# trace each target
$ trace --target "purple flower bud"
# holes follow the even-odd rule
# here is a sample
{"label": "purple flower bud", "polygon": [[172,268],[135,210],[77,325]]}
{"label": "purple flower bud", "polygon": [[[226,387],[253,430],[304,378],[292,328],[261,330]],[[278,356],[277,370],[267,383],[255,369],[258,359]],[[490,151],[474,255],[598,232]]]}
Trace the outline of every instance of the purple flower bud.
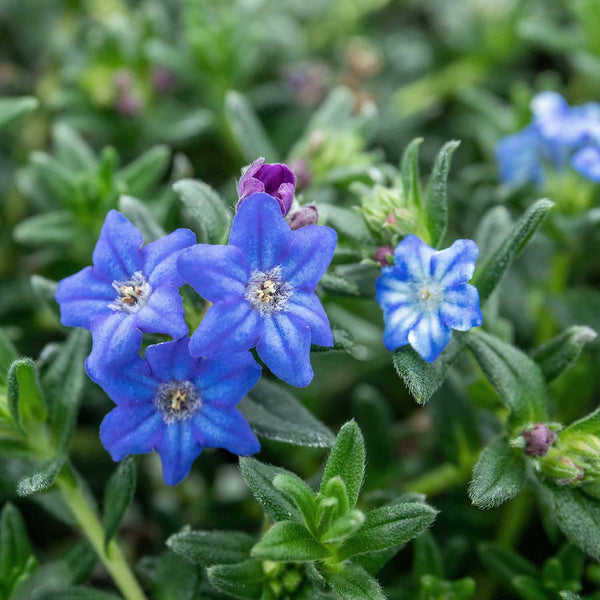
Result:
{"label": "purple flower bud", "polygon": [[526,442],[525,453],[530,456],[541,457],[546,455],[555,438],[555,433],[549,429],[547,425],[543,423],[536,424],[530,429],[523,431],[522,435]]}
{"label": "purple flower bud", "polygon": [[126,94],[119,97],[116,104],[116,108],[118,113],[123,116],[135,116],[140,112],[142,108],[142,104],[140,100],[135,95],[131,94]]}
{"label": "purple flower bud", "polygon": [[305,159],[299,158],[291,161],[289,165],[293,172],[296,178],[296,185],[298,190],[302,190],[309,186],[312,180],[312,174],[309,167],[308,163]]}
{"label": "purple flower bud", "polygon": [[255,193],[265,193],[276,199],[284,216],[289,212],[292,203],[294,199],[296,179],[293,172],[286,164],[265,164],[265,159],[261,157],[256,160],[246,169],[238,183],[238,208],[243,200]]}
{"label": "purple flower bud", "polygon": [[163,67],[157,66],[152,68],[151,77],[152,84],[155,90],[159,93],[168,93],[174,91],[176,84],[176,79],[174,74],[170,69]]}
{"label": "purple flower bud", "polygon": [[122,94],[129,91],[132,87],[134,82],[133,76],[130,70],[125,68],[115,70],[114,77],[114,84],[118,91]]}
{"label": "purple flower bud", "polygon": [[313,205],[305,205],[292,212],[288,217],[288,221],[292,230],[296,230],[309,225],[314,225],[318,223],[319,214],[317,208]]}
{"label": "purple flower bud", "polygon": [[384,246],[376,249],[374,255],[375,261],[379,263],[382,266],[390,266],[393,262],[394,246]]}

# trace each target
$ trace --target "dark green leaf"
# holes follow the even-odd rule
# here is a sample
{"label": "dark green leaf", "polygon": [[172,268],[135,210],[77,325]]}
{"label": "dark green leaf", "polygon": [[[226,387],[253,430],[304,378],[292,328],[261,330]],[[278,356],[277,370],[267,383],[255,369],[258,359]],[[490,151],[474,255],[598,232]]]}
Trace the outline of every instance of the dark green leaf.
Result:
{"label": "dark green leaf", "polygon": [[225,593],[241,599],[260,600],[262,596],[263,583],[266,579],[262,566],[262,561],[255,559],[250,559],[241,563],[232,565],[221,565],[208,568],[207,572],[210,583],[215,587]]}
{"label": "dark green leaf", "polygon": [[145,204],[132,196],[123,195],[119,199],[119,209],[142,234],[145,243],[150,243],[166,235],[166,233],[150,212]]}
{"label": "dark green leaf", "polygon": [[525,479],[525,463],[520,451],[511,448],[504,438],[498,438],[482,451],[479,460],[474,468],[471,482],[469,488],[469,495],[473,504],[479,508],[487,509],[496,507],[516,496],[523,486]]}
{"label": "dark green leaf", "polygon": [[521,598],[524,600],[549,600],[549,596],[544,591],[540,583],[535,578],[522,575],[516,577],[512,580],[512,584],[519,593]]}
{"label": "dark green leaf", "polygon": [[120,523],[135,494],[137,483],[137,456],[129,456],[121,461],[107,483],[104,496],[105,548],[117,532]]}
{"label": "dark green leaf", "polygon": [[28,96],[23,96],[21,97],[10,97],[0,98],[0,130],[4,129],[17,120],[36,109],[38,107],[39,103],[36,98]]}
{"label": "dark green leaf", "polygon": [[483,543],[478,548],[478,553],[481,560],[488,569],[500,580],[506,582],[512,581],[516,576],[523,575],[534,577],[538,576],[538,570],[533,564],[513,550],[507,549],[493,543]]}
{"label": "dark green leaf", "polygon": [[53,128],[52,136],[56,154],[59,160],[69,168],[76,172],[85,171],[91,171],[97,167],[97,160],[92,149],[79,134],[78,132],[65,123],[59,122]]}
{"label": "dark green leaf", "polygon": [[414,543],[413,576],[415,583],[418,583],[424,575],[431,575],[440,579],[444,579],[444,569],[442,553],[440,548],[435,538],[430,531],[426,531],[417,537]]}
{"label": "dark green leaf", "polygon": [[441,149],[436,158],[428,186],[427,199],[425,207],[427,226],[430,234],[431,244],[434,248],[439,248],[443,240],[446,231],[448,219],[447,186],[447,182],[450,165],[453,154],[460,144],[460,141],[454,140],[446,143]]}
{"label": "dark green leaf", "polygon": [[350,537],[364,524],[365,516],[361,511],[355,509],[346,512],[337,519],[333,521],[326,531],[320,536],[320,542],[325,544],[329,543],[333,543],[337,544],[342,542]]}
{"label": "dark green leaf", "polygon": [[77,181],[76,174],[52,156],[43,152],[34,151],[31,156],[30,160],[31,166],[48,188],[52,195],[59,200],[62,205],[67,206],[71,204],[77,195]]}
{"label": "dark green leaf", "polygon": [[182,556],[192,563],[206,567],[216,565],[239,563],[249,558],[251,549],[255,541],[253,537],[243,532],[223,531],[193,531],[185,527],[181,532],[171,536],[166,542],[168,547],[177,554]]}
{"label": "dark green leaf", "polygon": [[315,531],[316,503],[314,493],[305,482],[295,475],[290,473],[286,474],[280,474],[275,477],[273,481],[273,485],[292,500],[302,515],[307,527],[314,535]]}
{"label": "dark green leaf", "polygon": [[160,181],[169,165],[171,156],[171,151],[169,147],[165,145],[158,145],[153,147],[127,166],[119,171],[116,176],[125,186],[125,190],[129,195],[137,197],[142,197],[150,191]]}
{"label": "dark green leaf", "polygon": [[293,521],[277,522],[267,531],[263,537],[252,549],[252,556],[269,560],[289,562],[308,562],[322,559],[327,557],[329,553],[325,547],[315,540],[305,526]]}
{"label": "dark green leaf", "polygon": [[47,243],[55,243],[62,244],[72,242],[77,225],[71,213],[66,211],[52,211],[27,218],[19,223],[13,230],[13,237],[17,242],[37,246]]}
{"label": "dark green leaf", "polygon": [[369,230],[365,221],[359,213],[350,209],[328,204],[319,208],[327,224],[335,229],[338,233],[365,244],[375,244],[375,241]]}
{"label": "dark green leaf", "polygon": [[18,355],[17,351],[3,329],[0,329],[0,384],[6,384],[8,379],[8,371],[11,365],[16,359]]}
{"label": "dark green leaf", "polygon": [[333,573],[323,572],[323,576],[334,591],[340,600],[385,600],[385,596],[377,581],[372,577],[361,567],[354,565],[347,565],[340,573]]}
{"label": "dark green leaf", "polygon": [[18,509],[10,502],[5,504],[0,515],[0,593],[4,588],[10,598],[10,591],[23,573],[28,571],[28,562],[32,556],[30,544],[24,522]]}
{"label": "dark green leaf", "polygon": [[41,492],[52,486],[64,463],[64,457],[60,457],[47,462],[31,475],[18,481],[17,490],[18,495],[24,497]]}
{"label": "dark green leaf", "polygon": [[60,309],[55,297],[57,286],[57,282],[38,275],[33,275],[31,278],[31,285],[34,292],[40,300],[42,305],[48,308],[56,318],[59,323],[60,321]]}
{"label": "dark green leaf", "polygon": [[325,273],[319,283],[322,289],[327,293],[332,295],[355,296],[359,294],[359,287],[356,282],[344,277],[330,273]]}
{"label": "dark green leaf", "polygon": [[573,592],[567,591],[561,591],[559,593],[561,600],[581,600],[581,597],[577,594]]}
{"label": "dark green leaf", "polygon": [[47,590],[35,595],[34,600],[119,600],[119,597],[113,594],[95,589],[90,587],[69,587],[55,590]]}
{"label": "dark green leaf", "polygon": [[47,409],[45,401],[39,389],[39,384],[35,364],[31,359],[23,358],[14,361],[8,371],[8,398],[9,408],[14,421],[26,431],[36,427],[47,418]]}
{"label": "dark green leaf", "polygon": [[401,173],[404,192],[407,198],[412,205],[418,208],[422,208],[419,168],[418,162],[419,158],[419,149],[424,138],[415,138],[408,145],[403,154],[401,164]]}
{"label": "dark green leaf", "polygon": [[170,551],[167,551],[161,555],[156,569],[153,574],[153,582],[154,596],[155,600],[199,600],[200,575],[197,567],[183,558]]}

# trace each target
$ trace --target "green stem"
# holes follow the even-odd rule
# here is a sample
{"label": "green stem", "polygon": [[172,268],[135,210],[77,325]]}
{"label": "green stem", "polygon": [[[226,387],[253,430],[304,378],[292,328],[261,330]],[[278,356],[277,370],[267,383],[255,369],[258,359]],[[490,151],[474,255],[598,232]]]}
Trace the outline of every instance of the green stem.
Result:
{"label": "green stem", "polygon": [[407,491],[421,493],[430,496],[441,493],[459,484],[468,478],[471,471],[472,465],[460,467],[450,463],[445,463],[425,474],[405,484],[403,488]]}
{"label": "green stem", "polygon": [[105,531],[96,513],[90,505],[79,487],[75,478],[67,469],[63,469],[56,479],[56,485],[61,494],[63,499],[71,511],[123,596],[127,600],[146,600],[145,595],[130,568],[121,549],[114,539],[105,548]]}

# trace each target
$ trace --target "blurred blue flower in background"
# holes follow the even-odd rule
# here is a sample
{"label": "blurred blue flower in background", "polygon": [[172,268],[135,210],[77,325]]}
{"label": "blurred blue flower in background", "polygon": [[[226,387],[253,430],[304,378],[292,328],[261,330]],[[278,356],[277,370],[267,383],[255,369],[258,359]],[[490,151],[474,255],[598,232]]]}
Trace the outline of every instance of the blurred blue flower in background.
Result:
{"label": "blurred blue flower in background", "polygon": [[260,444],[243,415],[236,406],[259,380],[261,369],[249,352],[194,358],[189,355],[189,337],[151,346],[146,349],[145,361],[137,355],[128,365],[114,372],[104,371],[99,377],[90,374],[117,405],[103,420],[100,430],[101,441],[116,462],[129,455],[149,453],[155,450],[159,453],[163,467],[163,478],[168,485],[175,485],[187,476],[194,461],[205,448],[223,448],[234,454],[246,456],[260,451]]}
{"label": "blurred blue flower in background", "polygon": [[190,351],[196,357],[224,351],[241,351],[256,347],[259,356],[277,377],[293,385],[303,387],[309,384],[313,376],[310,360],[311,342],[321,346],[333,346],[333,338],[328,318],[314,289],[332,261],[337,239],[335,231],[329,227],[311,225],[292,231],[285,219],[276,198],[258,192],[243,201],[233,222],[228,245],[197,245],[184,251],[179,258],[178,267],[183,279],[213,304],[191,338]]}
{"label": "blurred blue flower in background", "polygon": [[400,242],[394,252],[394,266],[382,267],[382,273],[376,283],[376,298],[384,313],[385,327],[383,341],[387,349],[391,351],[408,344],[427,362],[435,361],[451,339],[452,329],[465,331],[482,325],[482,316],[479,305],[479,294],[475,287],[467,283],[472,278],[478,253],[478,247],[472,240],[462,239],[455,242],[451,247],[438,252],[413,235],[409,235]]}
{"label": "blurred blue flower in background", "polygon": [[540,92],[531,102],[533,117],[532,123],[521,131],[503,138],[497,145],[496,155],[501,181],[516,186],[532,183],[539,185],[544,184],[546,168],[560,173],[571,166],[589,179],[600,182],[600,104],[592,102],[580,106],[570,107],[564,98],[557,92]]}
{"label": "blurred blue flower in background", "polygon": [[143,247],[143,235],[123,215],[112,209],[107,216],[93,254],[93,267],[87,267],[75,274],[62,280],[58,285],[56,296],[61,312],[61,321],[65,326],[81,327],[92,330],[93,348],[87,362],[89,371],[95,372],[112,363],[129,360],[136,355],[141,344],[143,332],[165,334],[177,339],[187,334],[188,327],[184,319],[184,310],[178,287],[183,283],[176,269],[176,260],[180,252],[196,242],[194,233],[186,229],[180,229]]}

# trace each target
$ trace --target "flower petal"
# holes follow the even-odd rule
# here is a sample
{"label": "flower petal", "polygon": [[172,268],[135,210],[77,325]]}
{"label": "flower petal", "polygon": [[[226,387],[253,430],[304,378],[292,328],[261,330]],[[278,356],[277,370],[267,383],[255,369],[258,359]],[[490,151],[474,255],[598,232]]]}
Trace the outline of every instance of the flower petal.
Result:
{"label": "flower petal", "polygon": [[100,426],[100,440],[110,454],[114,461],[119,461],[131,454],[143,454],[151,452],[160,441],[165,427],[162,417],[152,404],[148,403],[141,406],[131,407],[117,407],[107,414]]}
{"label": "flower petal", "polygon": [[572,162],[573,168],[592,181],[596,182],[600,182],[600,149],[592,146],[579,150],[573,157]]}
{"label": "flower petal", "polygon": [[465,284],[455,289],[446,291],[444,301],[441,307],[441,316],[442,320],[445,324],[453,329],[464,331],[470,330],[471,328],[481,326],[483,320],[479,302],[479,296],[477,288],[469,284]]}
{"label": "flower petal", "polygon": [[517,186],[531,182],[539,185],[544,179],[543,163],[541,157],[543,153],[543,141],[538,130],[532,125],[520,131],[502,138],[496,146],[496,160],[498,164],[500,178],[502,182]]}
{"label": "flower petal", "polygon": [[143,243],[142,234],[121,214],[113,209],[108,213],[93,254],[93,261],[95,273],[112,281],[124,281],[128,279],[136,272],[142,269],[142,258],[141,247]]}
{"label": "flower petal", "polygon": [[59,282],[56,293],[56,299],[60,306],[62,324],[67,326],[89,328],[93,319],[102,315],[108,315],[113,311],[108,307],[115,300],[116,292],[112,285],[112,280],[108,281],[97,276],[92,267],[87,267],[77,273]]}
{"label": "flower petal", "polygon": [[383,308],[391,308],[397,305],[411,303],[415,298],[415,292],[413,284],[399,278],[401,274],[393,267],[383,267],[381,276],[376,281],[376,299],[379,305]]}
{"label": "flower petal", "polygon": [[166,484],[172,486],[177,484],[185,478],[189,473],[193,463],[202,451],[203,445],[194,438],[192,424],[190,420],[187,421],[177,421],[165,427],[163,436],[156,447],[161,459],[163,474],[163,478]]}
{"label": "flower petal", "polygon": [[437,359],[451,339],[451,329],[442,322],[440,318],[439,312],[425,313],[408,334],[408,340],[410,344],[421,357],[425,361],[431,363]]}
{"label": "flower petal", "polygon": [[260,444],[245,418],[237,408],[229,407],[218,407],[206,405],[192,418],[193,423],[194,435],[203,446],[214,448],[223,448],[236,455],[247,456],[259,452]]}
{"label": "flower petal", "polygon": [[185,336],[177,340],[151,345],[146,349],[145,358],[154,377],[161,382],[174,380],[183,381],[192,379],[194,373],[200,368],[200,360],[191,356],[189,352],[189,338]]}
{"label": "flower petal", "polygon": [[199,364],[193,379],[196,386],[200,391],[203,402],[215,406],[232,406],[240,402],[245,395],[254,387],[260,378],[262,369],[256,362],[249,351],[237,353],[221,353],[204,358]]}
{"label": "flower petal", "polygon": [[225,246],[204,244],[198,244],[184,251],[180,256],[177,263],[179,272],[184,281],[190,285],[203,297],[213,303],[222,300],[228,300],[236,296],[243,298],[250,273],[250,268],[240,248],[230,245]]}
{"label": "flower petal", "polygon": [[250,196],[241,203],[232,225],[228,244],[236,246],[241,250],[252,270],[257,270],[265,272],[282,263],[288,252],[292,243],[292,233],[283,215],[276,199],[264,193],[258,193]]}
{"label": "flower petal", "polygon": [[479,251],[477,244],[473,241],[468,239],[459,239],[452,244],[449,248],[436,253],[431,260],[432,275],[435,280],[441,283],[447,288],[463,284],[470,280],[473,276],[475,268],[475,264]]}
{"label": "flower petal", "polygon": [[178,288],[168,283],[151,292],[147,302],[138,312],[134,314],[137,327],[145,333],[160,333],[169,335],[176,339],[188,334],[188,327],[185,321],[185,316],[182,299]]}
{"label": "flower petal", "polygon": [[188,229],[178,229],[170,234],[153,242],[142,248],[143,271],[150,285],[155,288],[166,283],[171,284],[178,285],[182,284],[181,278],[177,270],[177,259],[183,249],[190,247],[196,243],[196,238],[194,233]]}
{"label": "flower petal", "polygon": [[257,345],[257,351],[260,357],[276,376],[290,384],[299,387],[305,387],[309,385],[313,377],[313,372],[310,362],[310,328],[306,323],[292,314],[282,312],[263,319],[263,334]]}
{"label": "flower petal", "polygon": [[408,344],[408,335],[410,331],[421,316],[417,306],[410,304],[396,304],[393,308],[384,311],[384,321],[385,325],[383,339],[384,344],[387,350],[393,351],[402,346]]}
{"label": "flower petal", "polygon": [[283,264],[282,272],[284,279],[296,287],[309,291],[313,291],[330,264],[334,253],[337,241],[337,234],[332,228],[316,225],[311,225],[293,231],[293,242]]}
{"label": "flower petal", "polygon": [[419,281],[429,278],[431,274],[431,258],[435,255],[436,251],[414,235],[409,235],[399,243],[394,252],[394,274],[398,279],[406,281]]}
{"label": "flower petal", "polygon": [[237,352],[253,348],[258,341],[260,333],[260,318],[257,312],[244,300],[235,299],[230,301],[217,303],[210,307],[198,328],[192,335],[189,348],[192,356],[201,356],[226,351],[232,351]]}
{"label": "flower petal", "polygon": [[285,311],[293,314],[304,322],[310,327],[311,343],[322,346],[333,347],[333,337],[328,317],[319,299],[315,293],[301,290],[296,290],[291,297]]}

